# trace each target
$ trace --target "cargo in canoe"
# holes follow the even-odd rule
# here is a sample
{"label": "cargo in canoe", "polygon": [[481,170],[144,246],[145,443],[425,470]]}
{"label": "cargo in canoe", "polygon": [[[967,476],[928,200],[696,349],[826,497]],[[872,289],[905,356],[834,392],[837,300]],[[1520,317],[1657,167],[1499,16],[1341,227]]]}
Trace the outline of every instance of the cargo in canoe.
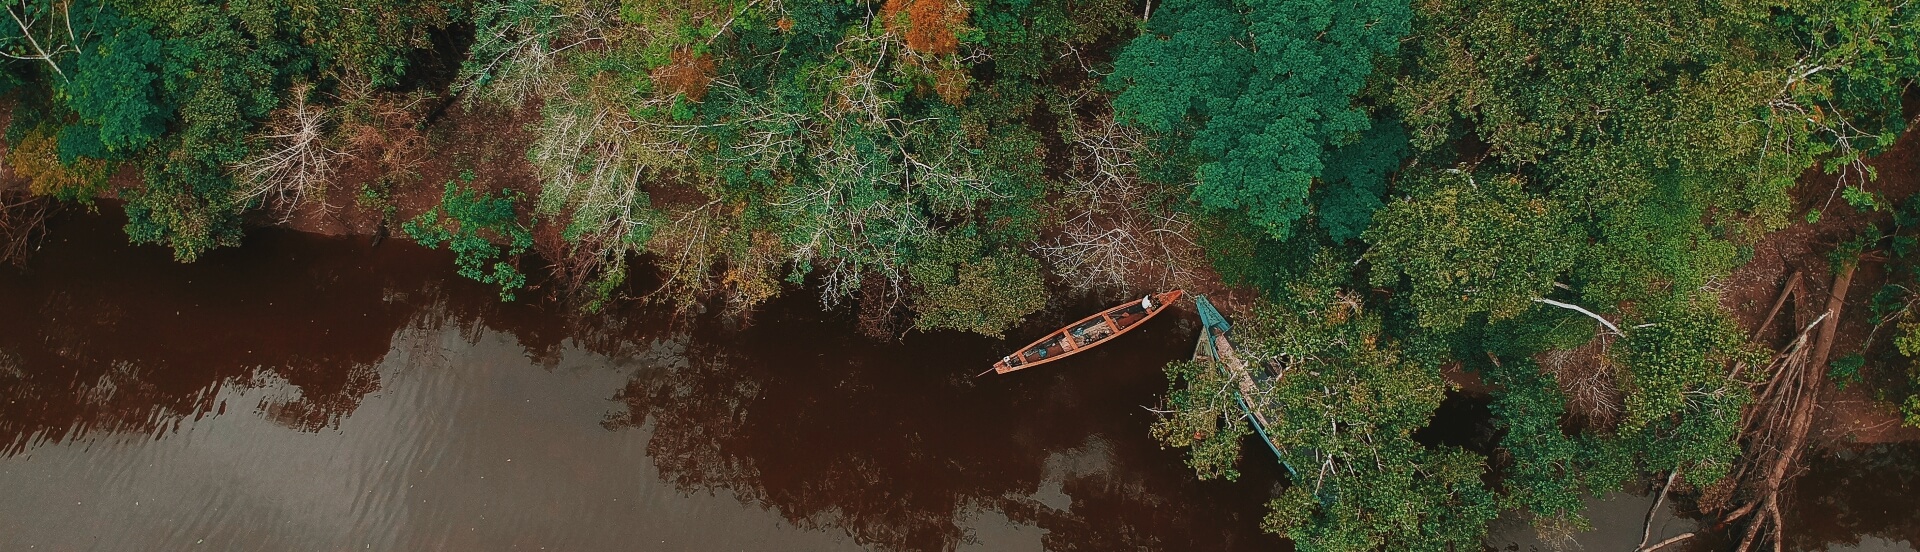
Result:
{"label": "cargo in canoe", "polygon": [[1057,330],[995,363],[990,371],[1003,374],[1060,360],[1109,341],[1141,325],[1170,306],[1183,295],[1183,290],[1175,290],[1154,294],[1118,305]]}

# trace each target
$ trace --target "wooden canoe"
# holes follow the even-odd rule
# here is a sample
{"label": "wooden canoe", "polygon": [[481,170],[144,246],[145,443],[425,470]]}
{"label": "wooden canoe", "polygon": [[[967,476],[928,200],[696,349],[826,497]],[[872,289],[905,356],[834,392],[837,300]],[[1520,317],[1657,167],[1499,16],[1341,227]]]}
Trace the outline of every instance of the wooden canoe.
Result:
{"label": "wooden canoe", "polygon": [[991,372],[1003,374],[1060,360],[1107,342],[1141,325],[1169,307],[1183,295],[1183,290],[1176,289],[1120,304],[1055,331],[1001,359],[994,364]]}

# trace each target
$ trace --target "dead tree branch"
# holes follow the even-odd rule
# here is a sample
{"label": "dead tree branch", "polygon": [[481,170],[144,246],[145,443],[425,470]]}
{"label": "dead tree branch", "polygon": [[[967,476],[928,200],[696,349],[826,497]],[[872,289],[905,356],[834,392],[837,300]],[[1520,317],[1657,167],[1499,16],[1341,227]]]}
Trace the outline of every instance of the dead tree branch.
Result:
{"label": "dead tree branch", "polygon": [[52,202],[47,198],[23,194],[11,199],[0,195],[0,263],[23,264],[28,255],[45,235],[45,223],[52,213]]}
{"label": "dead tree branch", "polygon": [[1139,179],[1135,156],[1146,149],[1139,132],[1115,122],[1109,113],[1076,125],[1072,144],[1076,159],[1062,195],[1059,232],[1051,239],[1033,246],[1033,252],[1054,267],[1074,288],[1129,288],[1144,284],[1163,285],[1191,277],[1189,266],[1196,264],[1198,249],[1191,238],[1192,224],[1186,217],[1153,202],[1146,183]]}
{"label": "dead tree branch", "polygon": [[1648,511],[1643,529],[1643,538],[1636,550],[1644,551],[1648,550],[1647,544],[1651,537],[1654,520],[1674,484],[1681,473],[1681,469],[1674,469],[1668,476],[1655,501]]}
{"label": "dead tree branch", "polygon": [[[30,52],[22,54],[12,53],[5,42],[0,42],[0,56],[16,60],[44,62],[64,82],[68,80],[56,58],[62,54],[79,52],[77,45],[80,41],[73,31],[70,12],[71,2],[47,3],[45,13],[37,13],[27,0],[21,0],[7,5],[6,11],[21,33],[20,38]],[[34,34],[44,24],[47,28],[41,31],[47,40],[45,44]],[[65,42],[58,41],[60,29],[64,28]]]}
{"label": "dead tree branch", "polygon": [[1616,325],[1597,314],[1582,307],[1568,303],[1561,302],[1540,297],[1533,297],[1532,301],[1575,311],[1585,315],[1595,320],[1609,330],[1616,336],[1624,336],[1624,334]]}
{"label": "dead tree branch", "polygon": [[269,122],[262,140],[270,145],[261,155],[234,165],[241,187],[235,191],[235,200],[242,202],[261,200],[275,205],[287,219],[309,199],[323,196],[330,180],[346,154],[326,146],[325,127],[332,117],[329,110],[308,103],[308,88],[303,86],[292,90],[293,104],[279,111]]}
{"label": "dead tree branch", "polygon": [[1671,537],[1653,545],[1642,548],[1639,552],[1654,552],[1668,546],[1688,539],[1696,536],[1696,532],[1687,532]]}

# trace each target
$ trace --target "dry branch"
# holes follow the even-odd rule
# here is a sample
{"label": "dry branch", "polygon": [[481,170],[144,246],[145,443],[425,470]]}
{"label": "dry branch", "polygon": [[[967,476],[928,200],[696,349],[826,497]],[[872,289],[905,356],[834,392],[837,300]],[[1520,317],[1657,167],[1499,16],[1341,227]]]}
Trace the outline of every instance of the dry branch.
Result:
{"label": "dry branch", "polygon": [[261,139],[269,145],[261,155],[234,165],[240,187],[235,192],[235,200],[241,202],[261,200],[276,206],[287,219],[308,199],[323,197],[330,178],[341,163],[344,154],[325,145],[325,127],[332,117],[328,110],[308,104],[308,87],[303,86],[292,90],[293,104],[277,112],[266,126],[267,133]]}
{"label": "dry branch", "polygon": [[1616,337],[1603,333],[1590,342],[1574,349],[1549,351],[1541,356],[1541,367],[1552,374],[1563,395],[1567,398],[1567,413],[1583,420],[1582,426],[1602,430],[1611,427],[1624,411],[1624,396],[1615,377],[1618,368],[1607,351]]}
{"label": "dry branch", "polygon": [[1647,544],[1651,537],[1654,520],[1674,484],[1681,473],[1678,468],[1670,472],[1655,501],[1648,511],[1643,528],[1643,538],[1636,550],[1644,551],[1649,549]]}
{"label": "dry branch", "polygon": [[1135,156],[1146,150],[1138,131],[1116,123],[1109,113],[1076,125],[1072,145],[1076,158],[1062,197],[1059,232],[1052,238],[1033,247],[1033,252],[1054,267],[1071,286],[1084,289],[1103,288],[1127,289],[1144,285],[1163,286],[1192,277],[1189,268],[1198,262],[1198,248],[1190,237],[1193,225],[1186,217],[1153,202],[1146,184],[1138,177]]}
{"label": "dry branch", "polygon": [[1786,284],[1761,324],[1752,331],[1751,338],[1757,338],[1761,336],[1774,320],[1790,298],[1797,290],[1801,283],[1803,273],[1797,270],[1789,276]]}
{"label": "dry branch", "polygon": [[52,211],[52,202],[46,198],[23,194],[11,199],[0,196],[0,263],[22,264],[27,256],[36,246],[45,233],[45,223]]}
{"label": "dry branch", "polygon": [[[7,51],[5,42],[0,42],[0,56],[15,60],[44,62],[64,82],[68,80],[57,59],[61,55],[69,53],[78,54],[81,38],[75,33],[70,13],[71,1],[48,3],[46,13],[36,13],[29,1],[21,0],[7,4],[6,11],[20,32],[19,37],[32,52],[28,54],[15,54]],[[35,33],[44,25],[45,44]]]}
{"label": "dry branch", "polygon": [[1654,552],[1668,546],[1688,539],[1696,536],[1696,532],[1687,532],[1664,540],[1658,543],[1640,549],[1640,552]]}
{"label": "dry branch", "polygon": [[1595,320],[1617,336],[1624,336],[1624,334],[1616,325],[1597,314],[1580,306],[1544,298],[1538,297],[1533,297],[1532,301],[1575,311],[1585,315]]}

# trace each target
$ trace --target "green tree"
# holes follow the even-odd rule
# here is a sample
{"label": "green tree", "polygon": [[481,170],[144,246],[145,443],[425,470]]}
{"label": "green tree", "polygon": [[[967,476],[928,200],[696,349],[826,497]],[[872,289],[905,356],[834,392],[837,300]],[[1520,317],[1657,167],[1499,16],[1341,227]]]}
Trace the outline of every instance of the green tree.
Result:
{"label": "green tree", "polygon": [[1200,161],[1192,176],[1197,182],[1193,197],[1208,209],[1243,210],[1248,218],[1274,238],[1283,239],[1293,232],[1294,222],[1307,214],[1309,189],[1324,174],[1333,151],[1354,141],[1371,126],[1367,111],[1353,105],[1353,96],[1363,87],[1377,56],[1392,55],[1409,29],[1410,8],[1404,1],[1331,2],[1320,0],[1241,2],[1230,0],[1174,0],[1157,7],[1144,34],[1130,42],[1119,55],[1109,82],[1119,91],[1112,103],[1122,120],[1163,135]]}
{"label": "green tree", "polygon": [[80,23],[94,39],[85,44],[75,58],[71,80],[61,89],[67,104],[80,118],[84,132],[96,136],[91,139],[113,152],[127,153],[145,146],[159,137],[172,117],[172,107],[162,100],[159,87],[160,67],[163,62],[162,43],[153,37],[146,22],[121,16],[112,8],[82,9],[92,15]]}
{"label": "green tree", "polygon": [[[435,209],[424,212],[402,225],[403,232],[415,241],[432,249],[444,245],[456,254],[455,263],[461,276],[483,283],[500,286],[500,299],[507,301],[515,300],[515,290],[525,286],[526,276],[516,268],[517,258],[532,246],[533,238],[527,227],[519,222],[514,207],[520,198],[519,193],[508,190],[495,195],[486,193],[449,181],[445,185],[441,203]],[[462,174],[462,182],[471,183],[471,171]]]}
{"label": "green tree", "polygon": [[[1356,295],[1338,285],[1345,279],[1342,261],[1322,254],[1288,292],[1256,307],[1255,315],[1235,322],[1234,337],[1242,358],[1272,370],[1274,378],[1257,380],[1262,391],[1246,400],[1269,421],[1267,433],[1287,464],[1297,469],[1290,488],[1272,503],[1264,527],[1293,539],[1301,551],[1444,550],[1475,547],[1498,510],[1493,493],[1480,481],[1487,468],[1485,459],[1454,446],[1426,447],[1412,439],[1413,432],[1427,424],[1447,388],[1436,365],[1409,361],[1382,330],[1381,318],[1366,311]],[[1172,419],[1154,427],[1163,444],[1192,446],[1189,463],[1204,475],[1230,475],[1232,447],[1220,447],[1204,429],[1190,435],[1185,429],[1218,416],[1233,399],[1226,395],[1236,388],[1197,371],[1189,362],[1170,366]]]}
{"label": "green tree", "polygon": [[1241,419],[1246,415],[1232,394],[1218,392],[1235,384],[1216,362],[1183,361],[1171,362],[1163,369],[1170,382],[1165,401],[1168,412],[1155,421],[1150,430],[1151,435],[1164,446],[1188,449],[1186,462],[1201,480],[1220,478],[1235,480],[1240,476],[1236,466],[1241,458],[1243,440],[1253,431]]}
{"label": "green tree", "polygon": [[1420,325],[1444,331],[1461,326],[1470,314],[1485,313],[1495,319],[1511,317],[1529,308],[1531,300],[1551,290],[1555,278],[1570,267],[1574,259],[1574,234],[1568,231],[1567,216],[1551,202],[1523,191],[1517,178],[1498,176],[1481,180],[1460,172],[1425,173],[1412,177],[1422,182],[1411,197],[1397,200],[1380,212],[1365,238],[1374,247],[1366,256],[1374,265],[1370,279],[1375,285],[1392,286],[1404,281],[1410,292],[1407,299],[1418,313]]}
{"label": "green tree", "polygon": [[1623,382],[1628,390],[1620,433],[1642,454],[1647,470],[1661,472],[1684,469],[1690,482],[1709,485],[1725,475],[1740,452],[1739,437],[1740,410],[1751,400],[1747,386],[1728,377],[1727,372],[1736,359],[1752,364],[1765,361],[1765,354],[1746,346],[1742,333],[1717,305],[1704,298],[1660,303],[1647,310],[1646,321],[1630,326],[1622,348],[1615,350],[1627,370]]}
{"label": "green tree", "polygon": [[173,248],[176,259],[189,262],[212,248],[239,244],[244,206],[232,201],[234,186],[228,167],[246,158],[250,148],[246,138],[280,101],[288,76],[310,67],[271,25],[277,20],[272,5],[260,4],[229,5],[182,0],[177,2],[132,4],[124,8],[127,17],[149,22],[155,39],[161,42],[160,91],[164,104],[172,107],[174,123],[155,146],[158,150],[143,158],[143,186],[123,192],[129,220],[126,230],[135,243],[159,243]]}
{"label": "green tree", "polygon": [[443,29],[463,12],[464,1],[336,0],[278,0],[291,20],[289,32],[298,32],[299,38],[313,49],[318,65],[331,69],[339,77],[366,79],[373,87],[393,87],[401,84],[409,69],[409,59],[414,52],[433,49],[432,34]]}
{"label": "green tree", "polygon": [[930,239],[917,250],[908,268],[912,281],[921,290],[912,296],[912,308],[917,315],[915,326],[924,330],[954,329],[1000,338],[1005,329],[1019,323],[1025,316],[1045,307],[1048,296],[1038,261],[1019,253],[985,254],[980,240],[960,235]]}
{"label": "green tree", "polygon": [[1597,444],[1585,436],[1571,437],[1561,430],[1567,401],[1551,375],[1543,373],[1538,365],[1526,358],[1484,367],[1481,373],[1485,380],[1498,388],[1490,408],[1505,432],[1499,445],[1514,457],[1503,479],[1503,504],[1532,514],[1536,526],[1561,526],[1578,529],[1588,528],[1587,522],[1580,514],[1583,508],[1582,500],[1588,493],[1586,473],[1591,469],[1589,460]]}
{"label": "green tree", "polygon": [[1913,31],[1920,26],[1920,6],[1884,0],[1827,0],[1793,4],[1792,9],[1774,22],[1785,29],[1805,54],[1793,68],[1799,76],[1786,91],[1803,105],[1826,106],[1807,113],[1815,131],[1824,139],[1849,142],[1844,147],[1871,154],[1886,150],[1906,125],[1901,106],[1902,96],[1920,70],[1920,34]]}
{"label": "green tree", "polygon": [[1383,197],[1387,191],[1389,175],[1396,170],[1408,154],[1407,135],[1404,128],[1395,121],[1375,121],[1358,142],[1339,148],[1333,152],[1323,179],[1325,185],[1316,190],[1316,209],[1319,225],[1334,242],[1344,242],[1357,238],[1371,225],[1374,213],[1384,206]]}

